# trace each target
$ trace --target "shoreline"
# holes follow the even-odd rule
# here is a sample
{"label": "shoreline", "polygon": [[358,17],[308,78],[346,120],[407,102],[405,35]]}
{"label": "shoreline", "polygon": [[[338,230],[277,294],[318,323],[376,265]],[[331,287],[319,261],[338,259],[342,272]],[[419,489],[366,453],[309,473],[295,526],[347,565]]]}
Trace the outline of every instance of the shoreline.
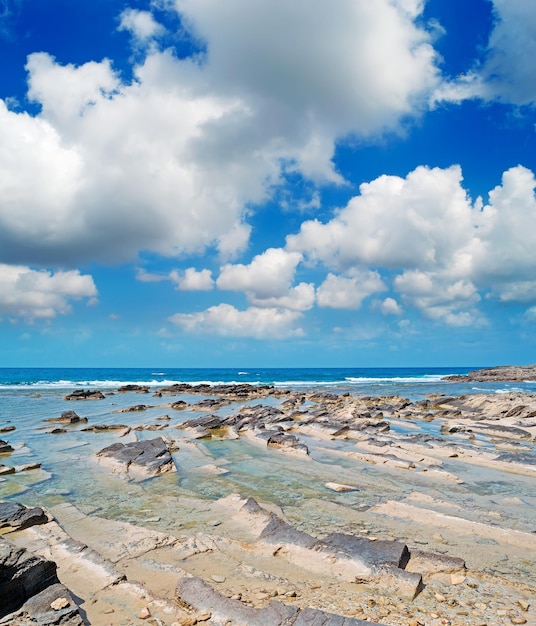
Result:
{"label": "shoreline", "polygon": [[[55,554],[59,578],[75,594],[90,624],[183,623],[219,624],[218,611],[238,611],[238,605],[226,606],[223,597],[257,612],[268,608],[270,601],[300,609],[302,617],[307,609],[385,625],[488,624],[535,623],[531,598],[536,596],[534,501],[536,417],[536,394],[510,392],[502,395],[438,396],[415,402],[401,397],[375,397],[242,386],[201,388],[122,389],[98,399],[64,400],[66,408],[84,417],[93,403],[109,402],[109,424],[98,424],[91,416],[82,422],[59,416],[42,429],[42,437],[73,438],[68,453],[78,471],[93,471],[113,497],[107,506],[59,495],[27,503],[46,508],[55,521],[2,535],[45,556]],[[377,555],[402,543],[411,554],[406,565],[380,574],[373,568],[356,575],[357,547],[334,545],[333,532],[366,541],[367,549]],[[71,539],[86,545],[105,572],[114,568],[128,586],[137,580],[138,588],[114,585],[114,593],[99,575],[85,591],[76,572],[90,566],[80,555],[64,548]],[[137,452],[132,443],[162,439],[170,458],[170,470],[143,467],[134,472]],[[251,529],[268,515],[286,530],[272,544]],[[177,608],[177,583],[192,578],[201,580],[195,607],[184,582],[185,606]],[[424,588],[410,598],[412,592],[396,587],[402,572],[423,576]],[[21,450],[0,455],[0,463],[13,468]],[[254,490],[260,511],[242,510]],[[36,470],[17,470],[3,479],[11,482]],[[95,454],[109,447],[122,450],[118,457]],[[210,595],[212,609],[201,606]],[[248,613],[252,625],[260,613]],[[138,617],[146,607],[152,616]],[[120,499],[128,494],[132,507]],[[0,435],[9,443],[10,432]]]}

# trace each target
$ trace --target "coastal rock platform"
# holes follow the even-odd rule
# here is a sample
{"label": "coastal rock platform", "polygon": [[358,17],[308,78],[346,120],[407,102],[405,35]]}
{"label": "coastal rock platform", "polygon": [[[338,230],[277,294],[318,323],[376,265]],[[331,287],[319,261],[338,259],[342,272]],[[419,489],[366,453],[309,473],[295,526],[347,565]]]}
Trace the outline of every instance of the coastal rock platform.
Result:
{"label": "coastal rock platform", "polygon": [[[162,626],[197,624],[217,625],[360,626],[366,623],[387,626],[494,626],[536,623],[536,520],[536,394],[515,392],[497,394],[433,395],[416,400],[398,396],[366,396],[236,385],[180,387],[157,389],[153,405],[146,404],[141,425],[138,411],[121,411],[136,405],[134,394],[148,393],[147,388],[128,388],[104,397],[105,407],[88,410],[88,424],[72,422],[61,437],[48,437],[36,422],[32,449],[24,445],[18,428],[6,437],[3,463],[9,468],[40,459],[38,443],[53,447],[56,465],[43,458],[45,469],[4,474],[0,483],[6,510],[40,509],[33,522],[4,525],[5,537],[17,549],[56,565],[59,584],[87,623],[105,626],[149,623]],[[165,422],[167,436],[155,438],[153,431]]]}

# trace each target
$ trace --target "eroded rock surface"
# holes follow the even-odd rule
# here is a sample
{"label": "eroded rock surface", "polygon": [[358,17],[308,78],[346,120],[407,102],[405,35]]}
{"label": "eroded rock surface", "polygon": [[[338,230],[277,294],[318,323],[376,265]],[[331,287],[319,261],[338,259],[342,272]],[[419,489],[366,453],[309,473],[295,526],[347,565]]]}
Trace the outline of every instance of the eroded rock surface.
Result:
{"label": "eroded rock surface", "polygon": [[109,467],[115,472],[130,478],[138,477],[145,478],[162,474],[171,471],[177,471],[167,444],[162,437],[149,440],[143,440],[127,444],[117,443],[107,447],[96,454],[99,462]]}

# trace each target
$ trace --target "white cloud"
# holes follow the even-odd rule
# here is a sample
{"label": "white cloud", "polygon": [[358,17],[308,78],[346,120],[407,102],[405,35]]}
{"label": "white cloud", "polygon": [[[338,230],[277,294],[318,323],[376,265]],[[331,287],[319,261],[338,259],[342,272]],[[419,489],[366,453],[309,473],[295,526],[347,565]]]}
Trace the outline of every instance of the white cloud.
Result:
{"label": "white cloud", "polygon": [[[134,71],[135,81],[123,83],[108,60],[92,61],[79,66],[59,64],[44,51],[28,57],[29,97],[43,108],[37,117],[0,108],[0,258],[10,263],[73,264],[88,260],[129,260],[143,250],[169,256],[200,251],[213,244],[226,259],[245,249],[250,232],[246,220],[251,207],[266,200],[282,179],[282,171],[292,169],[316,180],[342,181],[331,163],[336,140],[349,134],[369,137],[397,128],[400,118],[419,114],[438,79],[435,56],[428,33],[417,23],[422,7],[419,2],[382,0],[342,0],[335,4],[320,0],[259,0],[253,3],[242,0],[176,0],[182,23],[205,42],[207,53],[193,59],[179,59],[152,46]],[[121,15],[121,28],[128,28],[139,40],[154,37],[161,28],[150,13],[128,8]]]}
{"label": "white cloud", "polygon": [[474,307],[480,301],[480,297],[474,284],[467,280],[454,280],[447,275],[419,270],[409,270],[394,278],[394,286],[401,294],[404,302],[419,309],[430,319],[441,320],[450,325],[460,326],[480,323],[484,320]]}
{"label": "white cloud", "polygon": [[204,291],[213,289],[214,283],[210,270],[206,269],[198,271],[194,268],[187,268],[182,275],[175,272],[172,278],[177,284],[177,289],[185,291]]}
{"label": "white cloud", "polygon": [[154,282],[171,281],[176,285],[176,289],[186,291],[200,291],[211,290],[214,285],[211,271],[207,269],[197,270],[191,267],[182,272],[177,270],[173,270],[166,274],[161,274],[148,272],[143,268],[138,268],[136,272],[136,280],[143,282]]}
{"label": "white cloud", "polygon": [[261,298],[251,295],[248,297],[249,301],[253,306],[262,307],[291,309],[297,311],[303,311],[311,309],[314,305],[315,301],[315,288],[313,284],[302,282],[294,287],[290,288],[286,294],[276,297]]}
{"label": "white cloud", "polygon": [[43,270],[37,271],[28,267],[0,264],[0,315],[5,315],[24,318],[28,320],[52,318],[59,314],[68,314],[71,310],[70,300],[79,300],[83,298],[89,298],[91,302],[98,294],[91,275],[82,275],[77,271],[58,271],[54,274]]}
{"label": "white cloud", "polygon": [[401,315],[403,311],[402,307],[399,304],[396,300],[390,297],[388,297],[378,304],[379,308],[384,315]]}
{"label": "white cloud", "polygon": [[498,100],[519,105],[536,104],[536,77],[532,61],[536,56],[536,3],[524,0],[492,0],[495,20],[488,44],[481,61],[455,80],[440,87],[435,96],[437,100],[449,100],[457,102],[469,98],[476,97],[488,100]]}
{"label": "white cloud", "polygon": [[166,32],[162,25],[156,22],[152,14],[148,11],[132,9],[125,9],[120,15],[120,22],[118,30],[125,30],[129,31],[138,43],[144,43]]}
{"label": "white cloud", "polygon": [[453,254],[470,241],[472,236],[471,205],[461,184],[462,177],[460,166],[454,166],[447,169],[420,167],[409,173],[406,179],[385,175],[360,186],[360,195],[351,199],[335,218],[325,224],[315,220],[303,222],[299,234],[287,237],[287,249],[304,252],[312,259],[321,261],[330,267],[341,271],[364,264],[387,268],[407,268],[423,266],[444,266],[453,261]]}
{"label": "white cloud", "polygon": [[[455,166],[446,169],[418,167],[406,177],[382,176],[360,187],[361,195],[355,197],[327,223],[311,220],[304,222],[298,234],[287,237],[287,250],[302,253],[306,258],[347,274],[360,271],[364,266],[375,267],[384,280],[389,276],[405,304],[421,310],[427,317],[458,325],[483,322],[476,308],[483,294],[507,302],[536,302],[536,231],[533,226],[536,215],[535,178],[531,171],[521,165],[504,172],[502,183],[489,193],[489,203],[484,205],[480,198],[473,203],[463,187],[460,167]],[[351,306],[353,290],[349,278],[331,276],[316,292],[319,306]],[[395,303],[386,301],[380,310],[397,314]],[[361,302],[356,295],[355,306]]]}
{"label": "white cloud", "polygon": [[330,272],[327,277],[317,290],[317,306],[338,309],[359,309],[364,299],[374,293],[384,291],[386,287],[380,276],[377,272],[367,271],[355,271],[351,277],[336,276]]}
{"label": "white cloud", "polygon": [[302,255],[298,252],[291,252],[278,248],[270,248],[256,256],[249,265],[239,264],[227,264],[222,267],[217,282],[218,288],[224,290],[244,291],[257,300],[280,297],[286,295],[294,278],[297,265],[302,261]]}
{"label": "white cloud", "polygon": [[273,308],[260,308],[252,307],[242,311],[228,304],[222,304],[211,307],[205,311],[191,314],[176,314],[169,318],[171,322],[177,325],[189,333],[211,334],[227,337],[249,337],[259,339],[283,339],[294,336],[303,336],[303,329],[295,327],[295,323],[302,316],[298,312]]}

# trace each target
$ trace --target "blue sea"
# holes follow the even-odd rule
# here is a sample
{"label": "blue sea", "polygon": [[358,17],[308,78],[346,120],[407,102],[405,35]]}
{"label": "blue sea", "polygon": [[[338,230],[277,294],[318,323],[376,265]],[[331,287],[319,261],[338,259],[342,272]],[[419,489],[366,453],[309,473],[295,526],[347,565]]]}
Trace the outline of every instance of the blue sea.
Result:
{"label": "blue sea", "polygon": [[96,388],[109,389],[127,384],[138,384],[153,387],[165,386],[175,383],[208,384],[244,383],[307,390],[318,388],[369,395],[401,395],[414,400],[429,394],[443,393],[454,395],[472,393],[500,393],[510,391],[536,391],[536,383],[454,383],[443,379],[451,374],[464,374],[479,367],[373,368],[162,368],[151,368],[0,368],[0,399],[3,390],[58,390],[78,388]]}

